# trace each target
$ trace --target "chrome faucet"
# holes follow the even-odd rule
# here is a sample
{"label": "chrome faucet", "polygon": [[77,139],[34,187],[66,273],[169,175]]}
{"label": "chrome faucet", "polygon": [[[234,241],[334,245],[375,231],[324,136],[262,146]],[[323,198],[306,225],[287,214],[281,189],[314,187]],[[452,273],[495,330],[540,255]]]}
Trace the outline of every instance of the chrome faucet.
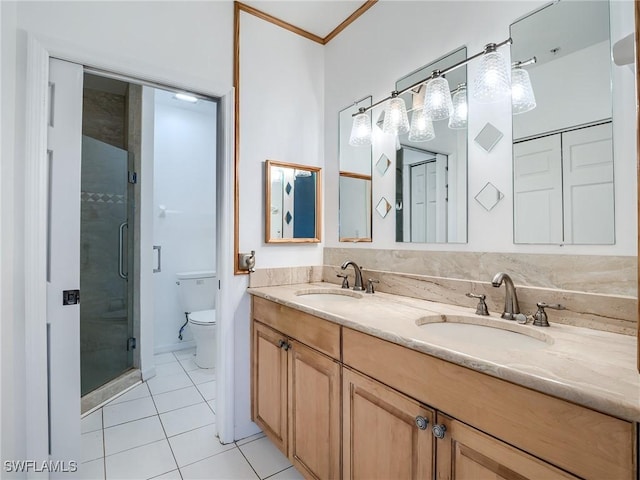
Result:
{"label": "chrome faucet", "polygon": [[347,261],[342,264],[341,269],[344,270],[350,265],[353,266],[355,274],[355,280],[353,290],[358,291],[364,291],[363,284],[362,273],[360,268],[355,262],[351,261]]}
{"label": "chrome faucet", "polygon": [[504,281],[506,290],[505,295],[505,303],[504,310],[500,318],[511,320],[515,320],[517,315],[521,313],[520,312],[515,288],[509,275],[503,272],[499,272],[494,277],[491,284],[495,287],[500,287]]}

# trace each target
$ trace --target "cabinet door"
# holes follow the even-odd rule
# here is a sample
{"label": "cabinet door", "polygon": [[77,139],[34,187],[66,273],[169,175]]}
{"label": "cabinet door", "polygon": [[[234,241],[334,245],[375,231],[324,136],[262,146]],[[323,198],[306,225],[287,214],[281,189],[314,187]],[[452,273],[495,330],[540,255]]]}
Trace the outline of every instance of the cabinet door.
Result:
{"label": "cabinet door", "polygon": [[[345,479],[431,479],[433,474],[434,444],[431,427],[435,415],[433,411],[413,400],[384,385],[344,368],[343,373],[343,471]],[[416,417],[422,417],[429,423],[421,430],[416,424]]]}
{"label": "cabinet door", "polygon": [[285,455],[288,455],[287,426],[288,419],[287,414],[287,351],[281,347],[281,342],[286,342],[286,336],[257,322],[253,322],[252,343],[252,419]]}
{"label": "cabinet door", "polygon": [[336,479],[340,477],[340,446],[341,370],[340,365],[328,357],[294,340],[290,340],[291,347],[289,351],[290,413],[289,425],[290,431],[290,460],[307,478],[326,479]]}
{"label": "cabinet door", "polygon": [[472,480],[487,479],[496,480],[500,479],[511,480],[541,479],[550,480],[577,478],[541,460],[481,432],[463,423],[448,417],[438,412],[437,417],[437,424],[445,427],[444,438],[436,440],[437,459],[436,464],[437,480]]}

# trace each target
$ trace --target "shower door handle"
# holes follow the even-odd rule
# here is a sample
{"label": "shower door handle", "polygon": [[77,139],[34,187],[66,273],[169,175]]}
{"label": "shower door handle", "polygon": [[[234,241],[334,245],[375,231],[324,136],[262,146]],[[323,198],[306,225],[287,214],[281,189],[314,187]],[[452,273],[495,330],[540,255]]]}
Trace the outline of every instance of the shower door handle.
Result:
{"label": "shower door handle", "polygon": [[123,262],[124,258],[124,229],[127,228],[128,230],[128,224],[125,220],[125,222],[121,223],[119,227],[119,238],[118,259],[118,263],[119,275],[122,279],[127,280],[128,278],[128,273],[125,273],[124,268]]}
{"label": "shower door handle", "polygon": [[154,245],[152,249],[157,250],[158,254],[157,255],[157,268],[155,268],[153,269],[153,273],[157,273],[161,272],[161,246],[159,245]]}

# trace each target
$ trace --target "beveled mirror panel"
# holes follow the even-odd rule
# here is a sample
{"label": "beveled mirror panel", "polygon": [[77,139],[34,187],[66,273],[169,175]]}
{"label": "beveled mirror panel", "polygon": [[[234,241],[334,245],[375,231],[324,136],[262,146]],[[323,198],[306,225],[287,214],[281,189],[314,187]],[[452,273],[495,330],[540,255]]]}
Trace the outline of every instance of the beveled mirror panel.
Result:
{"label": "beveled mirror panel", "polygon": [[280,162],[268,160],[265,163],[266,173],[265,243],[315,243],[320,242],[321,223],[321,168]]}
{"label": "beveled mirror panel", "polygon": [[[369,107],[373,98],[368,96],[339,112],[339,168],[340,172],[339,185],[339,242],[372,242],[371,216],[372,208],[371,190],[372,186],[372,149],[371,145],[354,146],[349,144],[353,122],[353,114],[358,112],[359,107]],[[369,120],[371,120],[371,112],[368,112]]]}
{"label": "beveled mirror panel", "polygon": [[[448,119],[433,122],[433,138],[423,141],[410,139],[408,133],[399,137],[400,148],[396,153],[396,242],[439,243],[467,243],[467,133],[465,116],[463,123],[451,124]],[[441,70],[467,59],[467,49],[463,47],[403,77],[396,82],[396,90],[400,91],[428,77],[436,69]],[[411,123],[416,112],[421,109],[424,101],[424,86],[420,91],[403,94]],[[467,83],[466,65],[449,72],[446,77],[453,95],[458,87]],[[466,92],[462,97],[466,102]]]}
{"label": "beveled mirror panel", "polygon": [[[605,1],[582,2],[560,1],[544,8],[512,24],[510,29],[513,42],[511,48],[512,62],[523,62],[535,57],[536,63],[522,67],[528,74],[535,99],[524,112],[515,102],[513,109],[513,136],[514,242],[542,244],[615,244],[614,199],[611,54],[609,4]],[[514,103],[517,92],[514,87]]]}
{"label": "beveled mirror panel", "polygon": [[340,195],[339,201],[340,217],[339,233],[341,242],[371,242],[371,226],[372,216],[371,212],[372,198],[372,181],[370,176],[353,174],[348,172],[341,172],[339,189]]}

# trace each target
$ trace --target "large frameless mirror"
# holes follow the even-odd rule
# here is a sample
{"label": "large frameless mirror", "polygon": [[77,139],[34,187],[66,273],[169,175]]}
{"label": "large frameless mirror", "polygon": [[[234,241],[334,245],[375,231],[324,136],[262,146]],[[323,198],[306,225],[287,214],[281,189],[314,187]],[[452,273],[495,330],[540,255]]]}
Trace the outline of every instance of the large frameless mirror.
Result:
{"label": "large frameless mirror", "polygon": [[321,188],[320,168],[268,160],[265,162],[266,168],[265,237],[266,243],[320,243],[320,210],[321,200],[320,196]]}
{"label": "large frameless mirror", "polygon": [[339,242],[372,242],[372,149],[370,141],[370,133],[367,141],[359,141],[357,137],[357,128],[371,129],[371,113],[367,111],[362,118],[363,124],[354,128],[354,114],[358,113],[359,109],[371,106],[373,99],[369,96],[340,111],[339,118]]}
{"label": "large frameless mirror", "polygon": [[[396,157],[396,242],[467,243],[467,66],[462,66],[444,75],[448,83],[446,95],[452,97],[453,113],[440,120],[431,119],[425,108],[425,84],[402,95],[407,106],[411,128],[409,132],[399,136]],[[463,47],[403,77],[396,82],[396,90],[401,91],[429,77],[434,70],[442,70],[467,59],[467,48]]]}
{"label": "large frameless mirror", "polygon": [[609,5],[607,1],[578,2],[560,1],[544,8],[512,24],[510,28],[513,43],[511,47],[512,69],[514,223],[514,242],[542,244],[614,244],[614,195],[612,126],[611,55]]}

